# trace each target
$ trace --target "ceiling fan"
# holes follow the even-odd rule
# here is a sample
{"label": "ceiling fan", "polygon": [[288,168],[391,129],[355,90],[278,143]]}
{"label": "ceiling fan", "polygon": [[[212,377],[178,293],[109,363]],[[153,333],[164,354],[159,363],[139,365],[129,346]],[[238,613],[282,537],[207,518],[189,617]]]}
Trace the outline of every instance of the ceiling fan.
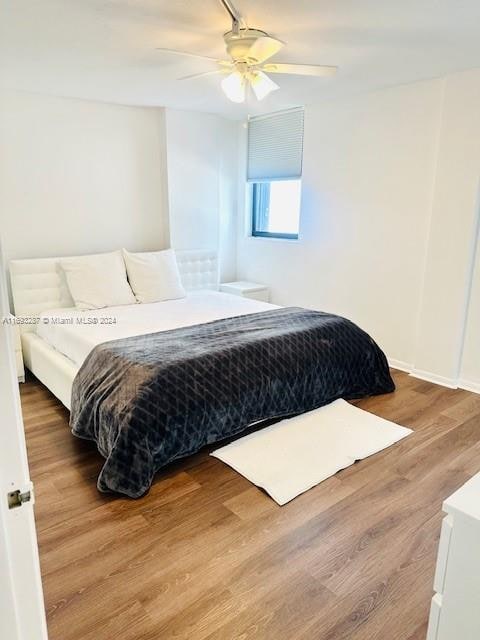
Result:
{"label": "ceiling fan", "polygon": [[223,36],[230,59],[222,60],[187,52],[164,48],[157,48],[161,52],[203,59],[219,64],[219,69],[192,74],[178,79],[185,80],[216,74],[226,74],[221,83],[222,88],[227,97],[234,102],[241,103],[245,101],[247,86],[251,87],[257,99],[261,100],[273,91],[281,88],[267,74],[281,74],[325,77],[334,75],[338,68],[334,66],[303,64],[266,62],[272,57],[284,46],[284,42],[259,29],[249,28],[246,23],[230,0],[219,0],[232,18],[232,29]]}

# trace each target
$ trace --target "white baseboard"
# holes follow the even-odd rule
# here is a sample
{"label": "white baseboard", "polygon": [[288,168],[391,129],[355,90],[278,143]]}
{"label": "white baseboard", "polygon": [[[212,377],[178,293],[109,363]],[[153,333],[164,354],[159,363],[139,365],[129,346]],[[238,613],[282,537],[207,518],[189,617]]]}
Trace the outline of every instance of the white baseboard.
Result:
{"label": "white baseboard", "polygon": [[413,377],[446,387],[453,389],[458,388],[458,381],[426,371],[422,370],[412,369],[409,374]]}
{"label": "white baseboard", "polygon": [[413,370],[413,365],[403,361],[390,358],[387,358],[389,366],[394,369],[409,373]]}
{"label": "white baseboard", "polygon": [[469,381],[464,379],[460,379],[458,382],[458,387],[465,390],[480,394],[480,383],[478,382]]}
{"label": "white baseboard", "polygon": [[433,383],[442,386],[453,389],[459,388],[476,393],[480,393],[480,382],[476,382],[463,379],[452,379],[432,373],[428,371],[415,369],[413,364],[392,358],[387,358],[389,366],[394,369],[407,373],[413,377]]}

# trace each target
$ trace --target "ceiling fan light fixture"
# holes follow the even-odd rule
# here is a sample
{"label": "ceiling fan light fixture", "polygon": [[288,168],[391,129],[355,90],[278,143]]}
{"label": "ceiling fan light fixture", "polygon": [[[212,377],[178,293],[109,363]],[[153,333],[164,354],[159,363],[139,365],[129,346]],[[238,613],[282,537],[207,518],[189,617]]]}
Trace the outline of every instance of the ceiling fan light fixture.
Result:
{"label": "ceiling fan light fixture", "polygon": [[223,6],[232,20],[232,29],[223,35],[229,59],[222,60],[194,53],[165,48],[158,48],[164,53],[203,59],[217,64],[217,70],[207,70],[182,76],[177,80],[190,80],[215,74],[230,74],[221,81],[222,89],[228,99],[235,103],[245,103],[247,96],[247,91],[249,84],[257,100],[261,101],[272,92],[280,88],[270,77],[262,72],[299,76],[327,77],[335,75],[338,67],[313,64],[303,64],[284,62],[268,62],[286,43],[265,31],[249,27],[233,4],[234,0],[220,0]]}
{"label": "ceiling fan light fixture", "polygon": [[235,71],[222,80],[221,85],[225,94],[232,102],[239,103],[245,102],[246,89],[245,84],[245,78],[243,74],[237,71]]}
{"label": "ceiling fan light fixture", "polygon": [[264,73],[261,71],[256,71],[250,75],[249,80],[256,97],[260,101],[262,100],[272,92],[280,88],[274,81],[273,81]]}

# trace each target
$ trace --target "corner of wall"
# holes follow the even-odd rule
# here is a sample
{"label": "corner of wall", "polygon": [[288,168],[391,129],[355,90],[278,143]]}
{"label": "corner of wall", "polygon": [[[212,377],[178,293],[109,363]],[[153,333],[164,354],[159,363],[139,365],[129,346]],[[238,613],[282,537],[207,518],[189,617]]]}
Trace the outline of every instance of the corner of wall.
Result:
{"label": "corner of wall", "polygon": [[160,214],[162,217],[162,243],[163,247],[167,248],[171,247],[170,234],[169,195],[168,186],[168,173],[167,150],[167,137],[166,110],[163,106],[158,108],[159,132],[159,149],[161,173],[160,178],[161,183],[162,201],[160,207]]}
{"label": "corner of wall", "polygon": [[176,249],[213,249],[218,251],[221,280],[230,280],[236,277],[237,153],[236,122],[214,114],[168,109],[165,114],[165,123],[170,241]]}
{"label": "corner of wall", "polygon": [[477,114],[480,107],[480,71],[478,75],[455,74],[446,78],[443,82],[444,89],[432,199],[432,207],[416,345],[413,375],[430,379],[446,386],[456,386],[461,375],[461,367],[475,264],[475,254],[480,212],[478,174],[478,167],[480,160],[480,146],[471,142],[479,131]]}

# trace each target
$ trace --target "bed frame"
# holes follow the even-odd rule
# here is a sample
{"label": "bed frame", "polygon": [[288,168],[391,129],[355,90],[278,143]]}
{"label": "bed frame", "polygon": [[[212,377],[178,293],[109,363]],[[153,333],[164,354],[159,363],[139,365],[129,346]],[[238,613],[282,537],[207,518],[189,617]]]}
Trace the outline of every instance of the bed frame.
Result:
{"label": "bed frame", "polygon": [[[78,368],[71,360],[56,350],[37,335],[35,319],[40,313],[53,309],[74,307],[63,272],[59,266],[59,258],[11,260],[9,264],[10,276],[15,315],[28,321],[24,324],[19,324],[24,362],[27,367],[69,410],[72,384]],[[204,250],[176,251],[177,260],[183,285],[187,291],[203,289],[218,290],[219,282],[217,255],[215,251]]]}

